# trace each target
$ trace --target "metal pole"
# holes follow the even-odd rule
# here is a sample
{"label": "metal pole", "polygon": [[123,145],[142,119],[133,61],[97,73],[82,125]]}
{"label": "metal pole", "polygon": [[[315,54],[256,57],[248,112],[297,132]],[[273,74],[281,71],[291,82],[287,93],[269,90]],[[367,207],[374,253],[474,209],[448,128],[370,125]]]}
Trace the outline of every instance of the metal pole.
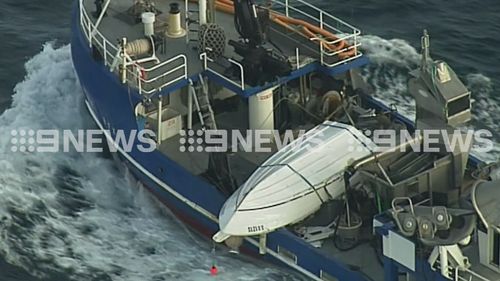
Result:
{"label": "metal pole", "polygon": [[157,118],[158,116],[157,127],[157,141],[158,145],[160,145],[162,141],[162,127],[161,129],[162,121],[162,96],[159,96],[158,107],[158,111]]}
{"label": "metal pole", "polygon": [[199,0],[199,26],[207,24],[207,0]]}
{"label": "metal pole", "polygon": [[324,29],[323,15],[323,11],[320,11],[320,28],[323,29]]}
{"label": "metal pole", "polygon": [[187,128],[188,130],[192,130],[192,121],[193,103],[193,93],[194,89],[192,85],[189,85],[188,92],[188,105]]}
{"label": "metal pole", "polygon": [[103,45],[104,61],[104,65],[106,66],[108,65],[107,60],[107,42],[103,37]]}
{"label": "metal pole", "polygon": [[126,38],[122,38],[121,46],[121,50],[120,54],[122,61],[122,63],[120,67],[121,71],[121,81],[124,85],[127,81],[127,67],[126,56],[126,52],[125,48],[127,44],[127,40]]}
{"label": "metal pole", "polygon": [[104,6],[97,20],[93,30],[90,36],[91,40],[89,41],[92,41],[92,37],[94,36],[97,31],[97,29],[101,22],[104,16],[105,15],[109,5],[111,1],[112,0],[107,0],[107,1]]}

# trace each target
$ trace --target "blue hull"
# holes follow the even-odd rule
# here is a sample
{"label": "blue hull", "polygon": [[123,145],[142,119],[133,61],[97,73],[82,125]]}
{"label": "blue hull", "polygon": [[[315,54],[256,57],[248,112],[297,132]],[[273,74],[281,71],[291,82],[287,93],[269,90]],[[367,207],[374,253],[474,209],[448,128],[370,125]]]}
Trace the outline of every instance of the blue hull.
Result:
{"label": "blue hull", "polygon": [[[217,217],[220,209],[225,201],[225,197],[213,186],[193,175],[163,154],[157,151],[150,153],[141,152],[135,147],[129,154],[118,149],[118,155],[134,176],[140,182],[156,197],[184,222],[205,236],[210,237],[218,231]],[[84,93],[88,109],[100,129],[109,131],[122,130],[126,132],[138,129],[134,114],[134,105],[140,101],[140,94],[120,83],[117,76],[109,71],[102,62],[94,60],[88,42],[80,29],[78,8],[75,4],[72,26],[72,39],[71,43],[73,62]],[[286,230],[280,230],[268,235],[267,242],[268,254],[263,257],[278,263],[294,268],[312,279],[320,280],[321,271],[342,281],[364,281],[368,279],[360,273],[352,270],[338,261],[321,253],[298,237]],[[258,241],[248,238],[244,246],[245,250],[250,254],[258,255]],[[297,256],[295,261],[288,259],[278,254],[278,248],[283,248]],[[411,124],[409,120],[397,115],[403,122]],[[385,106],[374,101],[374,105],[380,108]],[[115,138],[111,134],[108,138]]]}

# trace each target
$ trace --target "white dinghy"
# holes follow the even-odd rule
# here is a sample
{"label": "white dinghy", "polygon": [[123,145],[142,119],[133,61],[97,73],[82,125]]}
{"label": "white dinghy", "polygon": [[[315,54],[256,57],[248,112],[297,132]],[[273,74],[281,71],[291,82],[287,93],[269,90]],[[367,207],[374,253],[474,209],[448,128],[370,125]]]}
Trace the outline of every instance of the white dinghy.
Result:
{"label": "white dinghy", "polygon": [[344,177],[344,170],[355,161],[371,155],[377,147],[373,142],[354,127],[336,122],[326,121],[306,133],[303,137],[296,140],[280,150],[261,165],[237,191],[228,199],[221,210],[219,217],[219,223],[220,231],[212,237],[216,242],[221,242],[231,236],[250,236],[268,233],[285,226],[301,221],[318,210],[323,203],[341,196],[345,192]]}

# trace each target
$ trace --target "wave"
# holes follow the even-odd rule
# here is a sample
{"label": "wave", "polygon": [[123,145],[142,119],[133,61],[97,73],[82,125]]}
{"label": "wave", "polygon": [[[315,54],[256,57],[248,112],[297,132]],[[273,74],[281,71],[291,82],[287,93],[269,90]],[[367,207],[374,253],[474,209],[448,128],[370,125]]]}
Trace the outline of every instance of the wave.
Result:
{"label": "wave", "polygon": [[[61,153],[44,154],[12,152],[9,131],[23,129],[79,129],[92,127],[92,123],[83,106],[81,90],[73,70],[69,46],[58,48],[48,43],[40,53],[26,63],[26,78],[15,87],[12,106],[0,116],[0,130],[5,133],[0,140],[0,252],[9,263],[22,267],[35,276],[45,278],[53,272],[65,274],[69,280],[206,280],[209,268],[213,262],[217,263],[221,272],[217,280],[295,280],[299,278],[287,271],[282,271],[253,260],[249,262],[243,257],[231,256],[221,250],[212,255],[212,245],[188,231],[170,215],[162,211],[145,191],[112,161],[95,154]],[[396,104],[400,112],[409,117],[414,116],[414,102],[407,92],[408,72],[418,66],[419,54],[409,43],[399,39],[388,40],[375,36],[362,36],[362,45],[373,63],[364,69],[364,78],[376,88],[376,97],[388,103]],[[475,127],[483,126],[496,132],[499,125],[500,108],[493,94],[494,88],[490,78],[478,73],[466,74],[464,81],[473,92]],[[497,161],[500,151],[497,144],[493,153],[479,156],[486,161]]]}
{"label": "wave", "polygon": [[220,272],[217,280],[297,280],[294,274],[253,261],[247,262],[244,257],[236,257],[219,250],[212,254],[212,246],[207,240],[199,238],[189,232],[171,216],[165,213],[145,191],[112,161],[96,154],[82,153],[42,153],[12,152],[9,131],[23,129],[80,129],[92,127],[92,123],[84,109],[81,90],[73,70],[69,46],[58,48],[48,43],[40,53],[28,61],[25,66],[27,74],[24,80],[16,86],[12,106],[0,116],[0,130],[4,133],[0,140],[0,254],[11,264],[22,267],[32,275],[43,279],[48,278],[54,273],[61,274],[68,280],[138,280],[207,280],[212,262],[217,262]]}
{"label": "wave", "polygon": [[[386,39],[373,35],[366,35],[361,37],[361,42],[364,53],[370,58],[371,62],[368,66],[363,69],[363,76],[365,80],[374,86],[376,98],[388,104],[393,104],[401,114],[411,119],[415,118],[415,102],[408,92],[407,82],[410,77],[409,72],[417,68],[420,62],[420,55],[417,50],[406,41],[399,39]],[[493,135],[494,146],[492,152],[486,153],[473,149],[471,153],[478,157],[485,162],[497,162],[500,158],[500,145],[498,141],[500,129],[500,100],[494,97],[494,86],[492,80],[488,77],[480,73],[469,73],[462,76],[463,81],[472,93],[473,102],[472,106],[473,116],[473,121],[466,127],[470,129],[488,129]]]}

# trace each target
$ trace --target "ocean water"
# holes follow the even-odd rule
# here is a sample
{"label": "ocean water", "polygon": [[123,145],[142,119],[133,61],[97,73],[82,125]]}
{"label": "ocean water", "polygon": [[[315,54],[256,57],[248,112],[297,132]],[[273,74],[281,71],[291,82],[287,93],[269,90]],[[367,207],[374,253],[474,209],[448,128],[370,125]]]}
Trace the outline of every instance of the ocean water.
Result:
{"label": "ocean water", "polygon": [[[190,232],[167,212],[158,207],[149,195],[118,165],[102,155],[65,153],[47,154],[14,153],[10,151],[10,130],[22,128],[29,129],[48,128],[69,129],[94,128],[93,123],[83,107],[81,92],[73,71],[68,43],[71,1],[53,0],[46,1],[4,0],[0,2],[0,133],[0,261],[0,281],[7,280],[121,280],[209,280],[208,269],[215,262],[221,271],[215,280],[303,280],[287,270],[242,257],[235,257],[216,249],[214,253],[212,244]],[[413,112],[413,101],[406,92],[407,72],[417,66],[421,30],[426,27],[431,34],[432,56],[447,60],[474,93],[474,118],[470,127],[490,129],[499,140],[500,102],[497,93],[500,83],[500,2],[494,0],[446,1],[415,0],[401,1],[378,0],[324,1],[315,0],[317,4],[361,28],[364,34],[362,41],[364,51],[373,63],[364,69],[364,77],[375,86],[378,98],[398,105],[398,110],[411,118]],[[480,156],[483,160],[496,161],[500,155],[500,149]]]}

